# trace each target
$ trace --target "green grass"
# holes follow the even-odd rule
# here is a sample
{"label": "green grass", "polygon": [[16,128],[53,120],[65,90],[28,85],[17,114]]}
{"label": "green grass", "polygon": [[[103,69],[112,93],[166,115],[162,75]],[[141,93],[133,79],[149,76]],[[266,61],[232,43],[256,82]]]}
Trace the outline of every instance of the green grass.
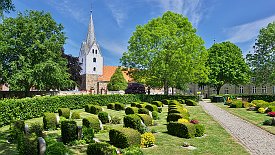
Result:
{"label": "green grass", "polygon": [[275,134],[275,127],[273,126],[269,126],[263,125],[264,120],[269,119],[271,119],[271,117],[266,114],[257,113],[256,111],[249,111],[244,108],[230,108],[226,105],[224,105],[221,103],[212,103],[223,109],[231,113],[232,114],[237,116],[259,127],[271,133],[271,134]]}
{"label": "green grass", "polygon": [[[149,148],[144,148],[142,149],[145,155],[156,155],[179,154],[195,154],[218,155],[223,154],[242,155],[250,154],[234,139],[216,122],[210,116],[206,114],[200,106],[193,107],[187,107],[191,115],[191,119],[198,119],[200,123],[205,125],[206,129],[205,136],[200,138],[186,139],[168,135],[166,125],[167,107],[164,107],[163,111],[160,115],[159,113],[160,119],[154,122],[158,125],[148,127],[151,131],[153,129],[158,132],[154,134],[156,138],[156,146]],[[0,154],[7,154],[11,155],[16,154],[16,146],[6,143],[5,137],[8,133],[9,126],[4,127],[0,128]],[[112,124],[108,124],[104,125],[105,130],[98,132],[100,133],[95,134],[95,138],[97,138],[101,141],[109,141],[108,131],[107,130],[113,128],[121,127],[123,125],[121,124],[116,125]],[[79,146],[67,146],[76,154],[82,155],[86,154],[87,145],[83,145]],[[122,119],[125,115],[125,111],[120,111],[110,110],[104,107],[104,111],[108,112],[112,116],[116,116]],[[55,131],[50,131],[44,132],[49,136],[56,138],[60,138],[60,129]],[[198,149],[192,150],[188,150],[181,147],[185,141],[186,142],[191,145]],[[73,110],[76,111],[80,111],[81,118],[92,114],[87,113],[82,109],[79,110]],[[35,119],[27,120],[26,123],[29,124],[35,121],[42,122],[42,118],[37,118]],[[82,125],[82,119],[76,120],[78,125]]]}

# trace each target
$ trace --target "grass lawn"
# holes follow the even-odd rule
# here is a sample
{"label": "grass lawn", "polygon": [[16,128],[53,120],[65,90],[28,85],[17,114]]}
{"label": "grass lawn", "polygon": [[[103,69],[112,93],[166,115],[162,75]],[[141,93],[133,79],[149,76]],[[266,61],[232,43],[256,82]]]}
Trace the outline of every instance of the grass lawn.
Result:
{"label": "grass lawn", "polygon": [[275,127],[273,126],[269,126],[263,125],[264,120],[269,119],[271,119],[271,117],[266,114],[257,113],[256,111],[249,111],[244,108],[230,108],[222,103],[212,103],[223,109],[231,113],[232,114],[237,116],[259,127],[273,134],[275,134]]}
{"label": "grass lawn", "polygon": [[[237,155],[250,154],[234,139],[216,122],[210,116],[206,114],[200,106],[195,107],[187,107],[191,115],[191,119],[198,119],[200,123],[205,125],[206,129],[205,137],[189,139],[180,138],[167,134],[166,124],[167,108],[168,107],[164,107],[159,120],[155,121],[157,125],[148,127],[151,131],[153,129],[158,132],[154,134],[156,138],[156,146],[149,148],[144,148],[142,149],[145,155],[164,155],[171,154],[175,155],[184,154],[194,154],[215,155],[226,154]],[[8,133],[9,125],[4,127],[0,128],[0,154],[4,154],[11,155],[16,154],[16,146],[12,144],[8,144],[6,141],[6,137]],[[86,154],[87,145],[83,145],[79,146],[67,146],[76,154],[82,155]],[[109,141],[108,130],[104,130],[94,135],[96,139],[97,138],[101,141]],[[116,116],[121,118],[125,115],[124,111],[118,111],[110,110],[104,107],[104,111],[108,112],[112,116]],[[55,131],[50,131],[46,132],[47,136],[52,136],[57,138],[60,137],[60,129]],[[198,148],[194,150],[190,150],[181,147],[185,141],[186,142],[191,145]],[[108,124],[103,126],[106,129],[115,128],[123,125],[121,124],[116,125]],[[42,122],[42,118],[35,118],[37,119],[27,120],[26,123],[29,124],[32,122],[37,121]],[[90,114],[86,112],[82,109],[76,111],[81,111],[81,116],[82,118]],[[82,125],[81,119],[77,120],[78,125]]]}

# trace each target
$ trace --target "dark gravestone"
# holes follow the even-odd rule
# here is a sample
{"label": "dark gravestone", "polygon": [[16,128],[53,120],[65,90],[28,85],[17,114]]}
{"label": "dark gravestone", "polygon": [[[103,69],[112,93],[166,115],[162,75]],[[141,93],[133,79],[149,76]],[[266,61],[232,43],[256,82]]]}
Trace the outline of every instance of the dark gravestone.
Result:
{"label": "dark gravestone", "polygon": [[81,140],[82,138],[82,126],[78,126],[77,129],[77,136],[78,140]]}

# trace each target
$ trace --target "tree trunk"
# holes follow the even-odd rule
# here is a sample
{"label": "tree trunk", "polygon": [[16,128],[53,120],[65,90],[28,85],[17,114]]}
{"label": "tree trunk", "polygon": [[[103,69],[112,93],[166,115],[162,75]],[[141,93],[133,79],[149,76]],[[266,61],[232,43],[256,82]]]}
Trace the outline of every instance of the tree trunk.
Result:
{"label": "tree trunk", "polygon": [[164,95],[168,95],[168,83],[166,79],[164,82]]}
{"label": "tree trunk", "polygon": [[220,90],[222,86],[221,84],[220,86],[218,86],[216,87],[217,91],[217,95],[221,94],[220,93]]}
{"label": "tree trunk", "polygon": [[172,95],[174,95],[174,87],[172,87]]}
{"label": "tree trunk", "polygon": [[148,95],[150,95],[150,89],[152,88],[148,87]]}

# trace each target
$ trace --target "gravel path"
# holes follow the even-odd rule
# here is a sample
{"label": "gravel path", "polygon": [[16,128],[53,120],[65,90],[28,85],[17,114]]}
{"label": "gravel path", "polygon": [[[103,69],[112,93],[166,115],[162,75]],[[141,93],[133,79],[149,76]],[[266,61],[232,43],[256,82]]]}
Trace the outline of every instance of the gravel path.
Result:
{"label": "gravel path", "polygon": [[202,101],[200,103],[204,110],[209,114],[225,128],[234,138],[238,139],[241,144],[246,147],[249,152],[254,155],[275,155],[275,136],[256,126],[240,118],[235,116],[216,106],[211,103],[207,103]]}

